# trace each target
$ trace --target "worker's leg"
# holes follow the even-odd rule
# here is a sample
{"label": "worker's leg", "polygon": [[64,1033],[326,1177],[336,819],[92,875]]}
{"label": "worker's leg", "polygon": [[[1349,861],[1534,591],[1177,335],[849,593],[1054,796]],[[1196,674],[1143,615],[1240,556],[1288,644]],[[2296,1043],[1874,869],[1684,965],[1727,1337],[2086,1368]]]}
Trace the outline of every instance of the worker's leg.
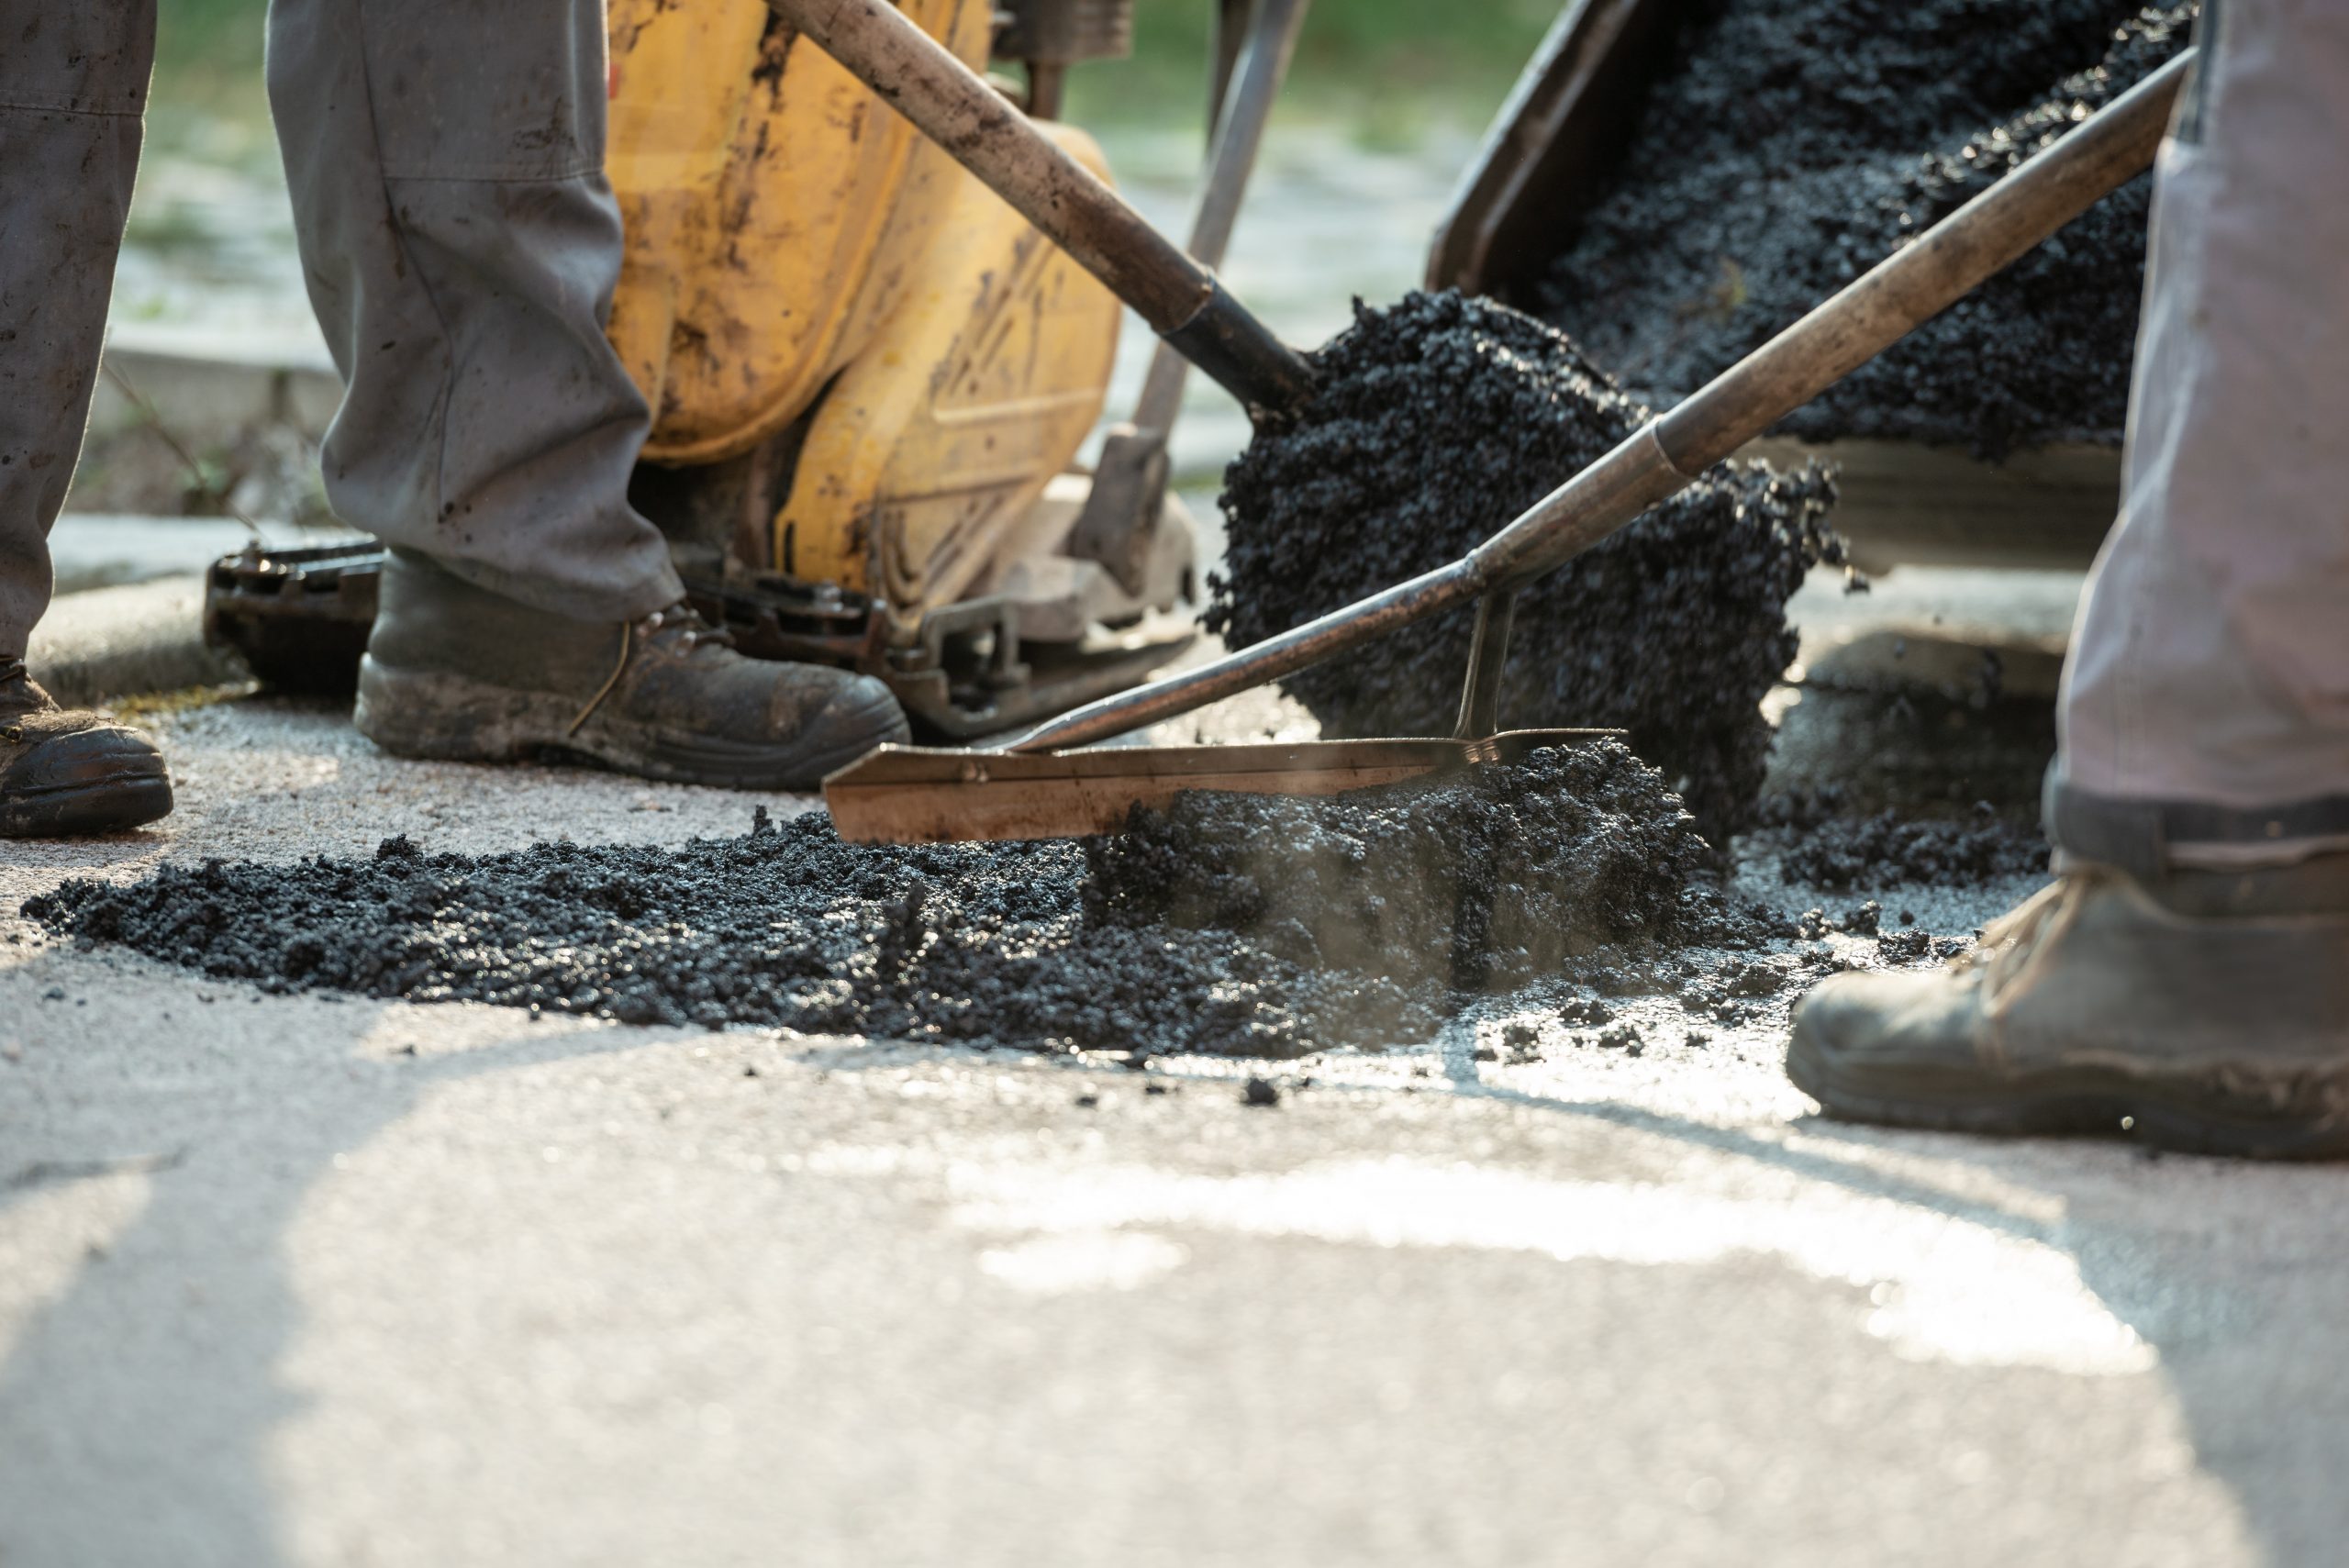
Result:
{"label": "worker's leg", "polygon": [[2126,1128],[2172,1145],[2251,1153],[2349,1155],[2349,212],[2332,195],[2349,154],[2349,10],[2324,0],[2211,0],[2203,9],[2201,75],[2159,169],[2147,303],[2136,368],[2124,516],[2094,574],[2062,701],[2062,751],[2049,787],[2049,826],[2059,851],[2057,884],[1987,929],[1977,951],[1947,971],[1831,977],[1805,998],[1796,1016],[1788,1073],[1831,1113],[1858,1118],[2009,1132]]}
{"label": "worker's leg", "polygon": [[154,820],[171,809],[171,788],[162,759],[144,737],[90,712],[62,712],[29,677],[24,663],[28,638],[49,605],[53,580],[47,541],[77,462],[99,360],[114,267],[133,187],[151,61],[153,0],[66,6],[52,0],[0,0],[0,838],[114,830]]}
{"label": "worker's leg", "polygon": [[136,172],[152,53],[154,0],[112,0],[105,5],[62,6],[51,0],[0,0],[0,659],[22,656],[28,633],[50,602],[51,574],[46,541],[77,462],[99,361],[113,274]]}
{"label": "worker's leg", "polygon": [[2204,28],[2205,72],[2162,161],[2151,236],[2150,284],[2133,390],[2124,514],[2098,565],[2077,631],[2061,708],[2062,754],[2050,788],[2050,831],[2065,852],[2150,874],[2170,864],[2272,864],[2349,845],[2349,202],[2339,198],[2349,155],[2349,9],[2327,0],[2227,0]]}
{"label": "worker's leg", "polygon": [[661,779],[769,788],[805,786],[879,742],[905,738],[905,721],[885,685],[842,671],[745,660],[689,613],[662,536],[625,498],[650,416],[602,330],[622,257],[618,211],[602,171],[607,81],[603,6],[591,0],[272,0],[268,74],[312,301],[349,387],[322,453],[328,497],[339,516],[397,546],[385,572],[353,718],[362,732],[398,755],[495,761],[555,749]]}
{"label": "worker's leg", "polygon": [[267,71],[311,301],[349,389],[322,452],[328,499],[342,520],[432,557],[451,573],[501,595],[568,617],[618,622],[677,601],[682,592],[659,531],[626,503],[627,481],[648,428],[648,411],[602,331],[622,257],[618,212],[602,171],[607,90],[603,5],[591,0],[272,0]]}

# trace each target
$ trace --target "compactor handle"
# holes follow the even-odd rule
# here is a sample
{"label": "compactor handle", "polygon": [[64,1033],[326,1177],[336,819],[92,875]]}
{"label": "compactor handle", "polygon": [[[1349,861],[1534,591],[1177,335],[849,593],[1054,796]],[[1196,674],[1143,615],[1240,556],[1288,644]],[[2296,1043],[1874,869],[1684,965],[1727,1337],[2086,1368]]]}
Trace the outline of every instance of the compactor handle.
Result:
{"label": "compactor handle", "polygon": [[767,0],[771,10],[825,51],[1007,202],[1138,314],[1171,346],[1253,410],[1277,413],[1301,405],[1312,393],[1312,374],[1301,357],[1223,289],[1213,273],[1149,224],[1102,181],[1063,150],[1021,112],[885,0]]}

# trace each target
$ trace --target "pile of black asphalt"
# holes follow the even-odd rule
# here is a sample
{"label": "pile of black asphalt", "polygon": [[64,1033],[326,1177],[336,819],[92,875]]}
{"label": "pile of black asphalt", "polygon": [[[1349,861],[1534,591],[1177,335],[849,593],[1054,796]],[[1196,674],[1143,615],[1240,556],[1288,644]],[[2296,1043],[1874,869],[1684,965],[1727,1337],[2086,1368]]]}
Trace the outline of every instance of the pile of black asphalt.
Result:
{"label": "pile of black asphalt", "polygon": [[802,1032],[1149,1055],[1193,1051],[1274,1057],[1425,1040],[1463,998],[1531,979],[1690,947],[1735,948],[1767,940],[1780,917],[1731,906],[1714,855],[1662,778],[1617,742],[1602,741],[1325,800],[1199,795],[1136,816],[1127,832],[1085,840],[905,847],[846,844],[819,812],[677,848],[558,843],[482,856],[426,852],[404,837],[385,840],[372,859],[173,865],[128,886],[79,879],[26,903],[25,914],[55,930],[279,993],[326,990],[416,1001],[471,1001],[640,1023],[784,1026]]}
{"label": "pile of black asphalt", "polygon": [[[1227,563],[1214,578],[1206,623],[1236,647],[1269,637],[1458,558],[1636,429],[1647,415],[1564,334],[1490,300],[1418,293],[1387,308],[1357,307],[1355,323],[1313,356],[1319,390],[1303,410],[1265,422],[1226,475]],[[1728,462],[1520,594],[1499,710],[1504,728],[1621,727],[1637,753],[1661,769],[1717,846],[1751,823],[1771,743],[1759,703],[1795,656],[1784,606],[1815,563],[1840,559],[1840,545],[1822,522],[1834,493],[1825,473]],[[1405,628],[1284,682],[1334,737],[1449,734],[1456,716],[1475,614],[1466,609]]]}
{"label": "pile of black asphalt", "polygon": [[[2199,6],[2106,0],[1699,0],[1687,8],[1668,56],[1628,131],[1625,150],[1553,264],[1538,307],[1643,397],[1664,405],[1687,395],[2184,49]],[[2028,256],[1783,424],[1801,438],[1880,437],[1962,445],[1994,459],[2021,447],[2071,439],[2117,445],[2124,425],[2151,197],[2151,174],[2131,181]]]}
{"label": "pile of black asphalt", "polygon": [[1962,817],[1930,817],[1909,810],[1888,808],[1866,814],[1811,812],[1782,796],[1765,802],[1765,826],[1740,844],[1741,851],[1776,852],[1780,874],[1789,882],[1828,891],[1908,886],[1968,887],[1997,880],[2047,873],[2051,861],[2047,840],[2038,825],[2002,815],[1984,802]]}

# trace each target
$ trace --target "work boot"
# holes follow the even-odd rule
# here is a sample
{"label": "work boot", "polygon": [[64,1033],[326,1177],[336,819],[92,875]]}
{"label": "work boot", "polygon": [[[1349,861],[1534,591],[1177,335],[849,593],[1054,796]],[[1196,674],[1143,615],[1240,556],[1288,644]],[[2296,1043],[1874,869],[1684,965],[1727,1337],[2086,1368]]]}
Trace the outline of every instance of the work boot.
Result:
{"label": "work boot", "polygon": [[121,831],[160,819],[173,809],[173,792],[164,761],[151,740],[92,711],[61,709],[28,673],[22,658],[0,656],[0,838],[61,837]]}
{"label": "work boot", "polygon": [[802,789],[884,742],[906,740],[907,721],[889,690],[875,679],[828,667],[751,660],[683,602],[632,622],[588,622],[541,611],[471,584],[415,552],[395,550],[381,578],[378,613],[362,664],[354,721],[359,731],[393,754],[412,758],[502,762],[540,754],[573,755],[645,777],[681,783],[757,789]]}
{"label": "work boot", "polygon": [[2234,873],[2180,871],[2146,884],[2109,868],[2083,864],[1986,929],[1976,951],[1937,972],[1846,973],[1823,981],[1797,1006],[1787,1066],[1790,1078],[1833,1117],[2005,1135],[2125,1131],[2164,1148],[2266,1157],[2332,1157],[2349,1154],[2349,854],[2332,854],[2288,867]]}

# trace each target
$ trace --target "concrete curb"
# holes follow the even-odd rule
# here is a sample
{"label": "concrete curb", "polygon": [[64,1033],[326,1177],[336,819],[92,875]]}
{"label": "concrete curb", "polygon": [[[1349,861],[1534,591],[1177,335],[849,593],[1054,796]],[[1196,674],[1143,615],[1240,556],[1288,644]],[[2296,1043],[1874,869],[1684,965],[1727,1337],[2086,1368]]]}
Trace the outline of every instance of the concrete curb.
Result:
{"label": "concrete curb", "polygon": [[[69,512],[59,518],[48,539],[58,601],[90,591],[202,573],[217,558],[241,550],[252,535],[242,524],[228,518],[136,516]],[[267,529],[269,543],[281,544],[280,534],[309,541],[293,529]]]}
{"label": "concrete curb", "polygon": [[[169,333],[120,327],[110,333],[103,362],[121,373],[181,439],[200,443],[218,441],[243,430],[269,425],[287,425],[313,439],[321,438],[340,402],[341,381],[319,346],[306,353],[297,345],[245,343],[218,334]],[[144,417],[112,378],[102,374],[95,390],[90,424],[92,437],[110,435],[139,425]]]}
{"label": "concrete curb", "polygon": [[[254,537],[245,525],[233,519],[199,517],[167,517],[68,512],[54,526],[48,540],[59,597],[105,588],[205,573],[219,558],[239,552]],[[360,542],[368,536],[341,528],[305,528],[276,521],[261,525],[262,543],[273,550]]]}
{"label": "concrete curb", "polygon": [[71,595],[57,599],[30,638],[26,658],[31,675],[65,706],[86,706],[107,699],[245,680],[247,673],[236,656],[206,647],[201,628],[204,578],[190,574]]}

